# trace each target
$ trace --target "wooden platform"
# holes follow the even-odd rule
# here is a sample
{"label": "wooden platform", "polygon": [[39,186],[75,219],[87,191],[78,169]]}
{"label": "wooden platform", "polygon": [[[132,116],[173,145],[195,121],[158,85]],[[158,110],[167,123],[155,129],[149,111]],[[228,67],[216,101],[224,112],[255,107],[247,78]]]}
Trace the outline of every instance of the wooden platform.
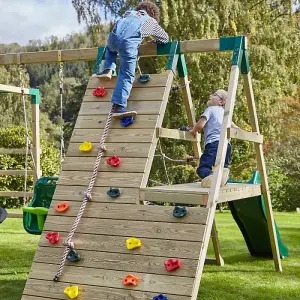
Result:
{"label": "wooden platform", "polygon": [[[210,190],[209,188],[202,188],[199,181],[194,183],[182,184],[171,185],[143,188],[140,191],[140,200],[145,201],[158,202],[177,203],[198,205],[206,203]],[[240,184],[230,183],[221,188],[219,196],[217,203],[226,202],[261,195],[261,184]]]}

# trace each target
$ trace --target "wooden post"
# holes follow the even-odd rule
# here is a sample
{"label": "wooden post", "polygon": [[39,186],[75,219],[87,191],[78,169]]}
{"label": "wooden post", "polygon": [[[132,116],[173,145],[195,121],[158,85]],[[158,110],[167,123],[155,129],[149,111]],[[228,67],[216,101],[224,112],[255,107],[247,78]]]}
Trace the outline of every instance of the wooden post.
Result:
{"label": "wooden post", "polygon": [[35,163],[35,168],[36,172],[34,172],[33,178],[34,184],[39,179],[41,175],[40,162],[40,155],[41,151],[40,146],[40,137],[39,116],[39,95],[33,95],[32,98],[32,149],[33,156]]}
{"label": "wooden post", "polygon": [[206,255],[209,242],[210,234],[212,231],[216,209],[217,200],[219,195],[221,180],[224,167],[225,158],[227,150],[227,128],[231,128],[232,117],[234,106],[238,82],[239,72],[239,67],[236,65],[232,65],[231,71],[228,92],[228,97],[226,102],[222,127],[218,149],[213,175],[212,184],[209,195],[208,200],[207,206],[210,210],[208,214],[208,221],[204,235],[203,245],[199,259],[197,270],[197,276],[195,279],[195,283],[193,287],[192,297],[191,300],[197,300],[197,297],[203,270]]}
{"label": "wooden post", "polygon": [[211,236],[213,247],[214,248],[214,252],[216,260],[216,264],[220,266],[224,266],[224,261],[222,257],[221,256],[220,247],[219,243],[218,232],[216,226],[215,219],[213,222]]}
{"label": "wooden post", "polygon": [[[282,267],[280,259],[280,255],[279,251],[274,219],[270,194],[267,177],[266,168],[263,152],[262,144],[255,143],[254,145],[256,154],[257,164],[257,169],[259,170],[261,178],[261,186],[262,192],[264,199],[264,203],[265,207],[269,234],[273,257],[276,271],[282,272]],[[244,81],[244,86],[246,94],[247,101],[249,109],[251,126],[253,132],[259,134],[259,128],[255,102],[254,97],[252,86],[251,78],[250,73],[243,75]]]}

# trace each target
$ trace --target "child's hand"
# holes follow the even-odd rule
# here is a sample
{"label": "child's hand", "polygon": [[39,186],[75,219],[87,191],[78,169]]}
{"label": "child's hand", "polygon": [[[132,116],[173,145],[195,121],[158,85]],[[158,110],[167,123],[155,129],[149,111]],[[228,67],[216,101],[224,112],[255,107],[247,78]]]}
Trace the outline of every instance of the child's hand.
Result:
{"label": "child's hand", "polygon": [[188,131],[194,136],[192,137],[196,137],[197,132],[195,131],[193,130],[195,129],[192,129]]}

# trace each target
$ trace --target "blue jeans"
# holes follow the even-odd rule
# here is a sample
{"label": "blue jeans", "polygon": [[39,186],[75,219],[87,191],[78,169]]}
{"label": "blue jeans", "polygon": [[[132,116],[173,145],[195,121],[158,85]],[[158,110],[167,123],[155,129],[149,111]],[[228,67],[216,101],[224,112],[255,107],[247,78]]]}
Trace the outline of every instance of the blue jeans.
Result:
{"label": "blue jeans", "polygon": [[120,60],[120,69],[117,82],[112,97],[111,102],[122,106],[126,108],[127,106],[127,101],[129,97],[134,79],[136,64],[138,53],[138,47],[142,41],[140,29],[145,19],[150,18],[146,16],[138,19],[133,12],[131,16],[125,18],[118,21],[115,27],[108,38],[105,56],[105,60],[104,69],[110,69],[115,71],[116,67],[116,60],[118,53]]}
{"label": "blue jeans", "polygon": [[[217,153],[219,141],[214,141],[216,142],[209,143],[205,145],[205,148],[203,154],[201,155],[200,162],[199,166],[197,170],[197,173],[202,179],[212,174],[212,168],[215,164]],[[231,153],[231,146],[228,142],[228,144],[225,161],[224,166],[226,168],[229,166]]]}

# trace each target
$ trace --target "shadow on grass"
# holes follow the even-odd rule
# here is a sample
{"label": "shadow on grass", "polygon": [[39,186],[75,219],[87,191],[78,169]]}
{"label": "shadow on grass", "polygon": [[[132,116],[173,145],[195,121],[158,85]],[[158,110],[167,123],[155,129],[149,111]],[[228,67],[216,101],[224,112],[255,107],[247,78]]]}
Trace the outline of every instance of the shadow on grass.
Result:
{"label": "shadow on grass", "polygon": [[1,299],[6,300],[20,300],[22,297],[23,290],[25,286],[26,282],[26,279],[22,280],[18,279],[14,280],[9,279],[11,280],[0,280],[0,291]]}

